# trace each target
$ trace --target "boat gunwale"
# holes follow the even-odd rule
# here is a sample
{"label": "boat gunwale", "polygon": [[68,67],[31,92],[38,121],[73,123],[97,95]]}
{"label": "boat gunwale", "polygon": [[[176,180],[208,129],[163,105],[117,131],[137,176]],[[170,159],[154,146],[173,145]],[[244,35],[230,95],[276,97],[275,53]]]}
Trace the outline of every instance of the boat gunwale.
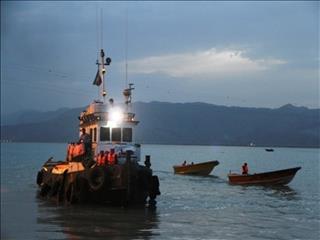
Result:
{"label": "boat gunwale", "polygon": [[227,175],[229,176],[246,177],[252,177],[260,175],[261,177],[261,175],[265,175],[265,174],[267,175],[279,173],[291,172],[291,171],[296,173],[297,171],[301,169],[301,167],[294,167],[296,168],[291,168],[279,170],[266,172],[250,174],[242,174],[232,173]]}
{"label": "boat gunwale", "polygon": [[176,169],[183,168],[187,167],[185,168],[204,165],[209,165],[214,164],[214,166],[215,166],[219,165],[219,161],[217,160],[211,160],[213,161],[209,161],[200,163],[189,164],[182,166],[184,165],[174,165],[173,168]]}

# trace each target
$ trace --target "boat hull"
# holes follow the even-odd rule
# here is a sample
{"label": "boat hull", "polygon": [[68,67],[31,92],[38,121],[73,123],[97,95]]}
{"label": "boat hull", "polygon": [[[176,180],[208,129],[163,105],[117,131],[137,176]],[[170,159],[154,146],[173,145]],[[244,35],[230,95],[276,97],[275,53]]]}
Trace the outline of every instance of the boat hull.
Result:
{"label": "boat hull", "polygon": [[262,173],[254,174],[243,175],[237,174],[230,174],[228,175],[229,181],[230,184],[241,185],[285,185],[289,183],[294,177],[297,171],[301,169],[301,167],[295,167],[297,168],[293,168],[275,171]]}
{"label": "boat hull", "polygon": [[81,162],[54,162],[49,164],[45,164],[39,172],[37,178],[37,183],[39,186],[39,196],[45,199],[49,199],[70,204],[79,203],[97,203],[126,206],[129,205],[146,204],[149,197],[149,203],[155,203],[156,196],[160,194],[159,187],[159,181],[157,177],[152,175],[152,170],[133,162],[127,162],[122,165],[94,166],[86,169]]}
{"label": "boat hull", "polygon": [[220,163],[217,161],[211,161],[207,162],[195,164],[183,166],[173,166],[174,172],[176,174],[182,174],[199,175],[203,175],[201,176],[209,175],[215,166],[216,166]]}
{"label": "boat hull", "polygon": [[273,152],[275,150],[271,148],[267,148],[269,149],[265,149],[265,151],[269,152]]}

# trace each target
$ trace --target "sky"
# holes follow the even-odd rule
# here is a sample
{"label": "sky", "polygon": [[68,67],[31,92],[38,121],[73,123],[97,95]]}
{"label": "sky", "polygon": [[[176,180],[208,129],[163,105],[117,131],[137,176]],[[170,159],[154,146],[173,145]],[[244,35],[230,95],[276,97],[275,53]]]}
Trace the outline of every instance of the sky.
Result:
{"label": "sky", "polygon": [[[98,97],[99,88],[92,84],[97,70],[96,62],[99,50],[103,48],[107,56],[113,60],[107,69],[106,82],[108,98],[113,98],[118,102],[123,101],[121,94],[127,83],[134,83],[135,87],[133,101],[200,102],[230,106],[277,108],[289,103],[310,108],[319,108],[319,2],[290,2],[286,1],[276,2],[247,1],[205,2],[180,1],[174,2],[155,1],[150,2],[134,1],[127,2],[45,1],[1,1],[1,115],[27,110],[49,111],[65,107],[69,108],[86,106]],[[126,81],[126,61],[128,68],[128,78]]]}

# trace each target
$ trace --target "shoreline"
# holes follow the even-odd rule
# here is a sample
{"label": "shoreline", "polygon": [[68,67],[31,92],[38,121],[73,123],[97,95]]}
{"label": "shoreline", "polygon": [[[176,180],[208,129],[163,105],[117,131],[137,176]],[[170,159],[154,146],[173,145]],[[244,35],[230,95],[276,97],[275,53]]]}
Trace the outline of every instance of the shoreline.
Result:
{"label": "shoreline", "polygon": [[[177,143],[173,144],[169,143],[154,143],[150,142],[152,143],[139,143],[137,144],[146,145],[162,145],[171,146],[169,145],[176,146],[198,146],[211,147],[209,146],[216,147],[238,147],[257,148],[297,148],[316,149],[320,149],[320,146],[281,146],[261,145],[256,146],[242,145],[233,145],[213,144],[181,144]],[[47,142],[43,141],[43,142],[15,141],[4,140],[0,140],[0,142],[1,144],[6,143],[35,143],[39,144],[43,143],[44,144],[68,144],[68,142],[53,142],[49,141]]]}

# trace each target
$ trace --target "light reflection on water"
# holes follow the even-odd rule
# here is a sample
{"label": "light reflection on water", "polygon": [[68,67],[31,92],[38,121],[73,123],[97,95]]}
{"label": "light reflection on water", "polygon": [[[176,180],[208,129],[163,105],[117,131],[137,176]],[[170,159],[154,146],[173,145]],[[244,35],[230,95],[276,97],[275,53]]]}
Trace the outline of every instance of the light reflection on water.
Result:
{"label": "light reflection on water", "polygon": [[[144,208],[115,208],[103,206],[67,206],[44,202],[36,198],[35,176],[41,165],[52,153],[56,154],[56,159],[63,159],[65,152],[65,144],[11,144],[3,144],[1,148],[1,239],[8,239],[318,239],[320,233],[319,188],[319,149],[275,149],[274,153],[267,153],[261,148],[227,147],[143,145],[143,155],[150,154],[154,173],[159,176],[161,194],[158,198],[157,209],[152,211]],[[258,172],[298,166],[303,167],[288,186],[276,187],[250,186],[237,186],[229,185],[226,177],[229,170],[238,170],[245,159],[248,163],[251,171]],[[181,163],[185,160],[197,162],[218,159],[220,163],[208,177],[173,175],[172,165]]]}
{"label": "light reflection on water", "polygon": [[159,218],[156,210],[141,208],[132,208],[128,209],[122,208],[113,208],[102,206],[90,206],[86,205],[68,206],[56,206],[45,203],[39,203],[39,215],[36,222],[42,227],[38,231],[45,236],[52,233],[54,239],[105,239],[107,235],[107,239],[135,239],[139,238],[148,239],[153,236],[157,235],[158,224]]}

